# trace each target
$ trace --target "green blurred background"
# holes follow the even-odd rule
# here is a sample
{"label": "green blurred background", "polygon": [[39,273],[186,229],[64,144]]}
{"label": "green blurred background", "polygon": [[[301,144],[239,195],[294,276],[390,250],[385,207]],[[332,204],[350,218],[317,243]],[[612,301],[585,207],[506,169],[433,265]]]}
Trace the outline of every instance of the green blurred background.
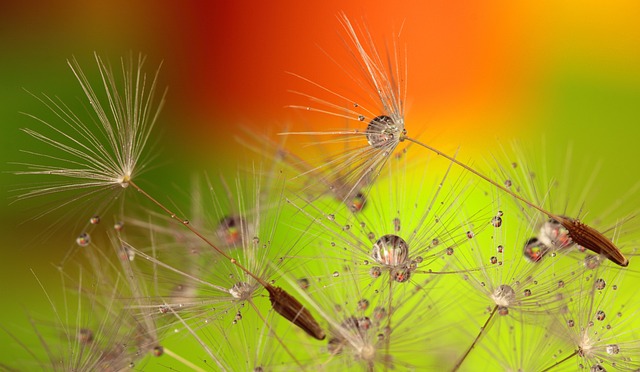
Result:
{"label": "green blurred background", "polygon": [[[286,90],[306,88],[285,72],[296,72],[333,88],[346,83],[322,51],[350,63],[339,35],[343,34],[336,17],[339,11],[368,26],[376,39],[399,32],[408,52],[408,79],[407,126],[411,131],[447,150],[462,145],[462,159],[484,159],[495,144],[517,139],[526,144],[546,141],[547,157],[564,157],[567,144],[573,144],[575,156],[603,162],[598,181],[614,198],[640,179],[640,26],[640,2],[620,1],[610,4],[579,1],[522,3],[500,2],[469,5],[461,2],[409,1],[396,6],[382,1],[351,2],[325,1],[318,5],[288,1],[260,4],[247,1],[230,2],[116,1],[100,2],[75,1],[3,2],[0,8],[0,175],[2,243],[3,258],[0,262],[1,323],[26,326],[25,308],[46,312],[48,306],[29,269],[34,269],[45,283],[56,275],[50,263],[58,262],[68,244],[59,242],[70,237],[62,230],[45,242],[34,244],[31,236],[47,227],[56,216],[30,221],[38,200],[10,204],[16,190],[30,181],[10,174],[19,168],[10,162],[21,161],[20,150],[35,145],[18,129],[37,125],[20,111],[45,116],[49,112],[23,89],[57,95],[70,102],[82,94],[65,61],[75,55],[88,73],[95,74],[94,51],[115,63],[120,56],[140,52],[147,54],[150,68],[163,61],[161,84],[169,86],[166,106],[158,123],[157,168],[143,181],[166,199],[181,203],[191,174],[203,170],[233,172],[237,155],[233,128],[242,126],[274,134],[285,124],[324,127],[326,123],[283,107],[300,101]],[[7,335],[0,333],[0,345],[10,341]]]}

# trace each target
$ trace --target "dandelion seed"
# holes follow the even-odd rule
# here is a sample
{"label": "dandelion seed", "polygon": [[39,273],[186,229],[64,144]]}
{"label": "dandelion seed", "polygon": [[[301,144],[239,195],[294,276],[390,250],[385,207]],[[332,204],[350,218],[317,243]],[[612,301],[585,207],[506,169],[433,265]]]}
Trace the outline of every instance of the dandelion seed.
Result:
{"label": "dandelion seed", "polygon": [[[69,60],[69,65],[78,80],[95,115],[97,123],[95,128],[91,127],[92,121],[83,121],[64,104],[45,95],[40,101],[44,104],[59,118],[66,128],[62,128],[37,117],[29,115],[43,124],[51,131],[51,135],[31,129],[22,129],[26,133],[61,154],[55,155],[33,152],[29,153],[43,160],[58,160],[57,165],[26,164],[31,170],[15,173],[29,175],[52,175],[66,180],[29,191],[18,198],[23,199],[71,190],[84,190],[86,197],[101,189],[122,189],[128,187],[129,183],[141,170],[141,161],[144,149],[163,103],[164,95],[157,104],[154,95],[159,72],[150,80],[142,70],[146,59],[141,54],[135,64],[131,56],[128,61],[122,59],[122,86],[120,86],[111,68],[96,53],[95,58],[102,78],[104,91],[106,95],[106,103],[99,98],[75,59]],[[61,138],[56,140],[53,135]]]}

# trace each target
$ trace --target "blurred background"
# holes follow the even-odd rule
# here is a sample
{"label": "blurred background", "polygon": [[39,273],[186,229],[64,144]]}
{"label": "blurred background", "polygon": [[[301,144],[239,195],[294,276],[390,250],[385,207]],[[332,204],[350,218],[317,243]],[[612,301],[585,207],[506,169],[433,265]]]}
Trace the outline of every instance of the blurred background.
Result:
{"label": "blurred background", "polygon": [[[50,263],[58,262],[68,244],[51,239],[34,245],[32,233],[46,228],[56,216],[30,221],[37,200],[10,204],[17,190],[30,182],[12,174],[23,150],[35,145],[19,128],[36,126],[35,121],[19,112],[47,116],[47,109],[26,91],[56,95],[69,102],[83,95],[65,60],[75,56],[89,74],[95,76],[94,50],[115,65],[121,56],[140,52],[148,56],[147,65],[150,70],[162,62],[161,85],[169,87],[166,105],[157,124],[157,167],[151,176],[164,181],[153,191],[168,194],[188,188],[190,174],[203,170],[233,172],[239,147],[232,139],[241,127],[272,135],[285,128],[328,128],[327,118],[284,107],[305,102],[288,90],[307,91],[311,86],[286,72],[293,72],[341,92],[351,84],[339,64],[353,62],[342,41],[346,36],[336,16],[342,11],[355,23],[366,26],[380,46],[398,34],[402,53],[406,49],[408,75],[406,124],[410,133],[420,133],[420,138],[447,150],[461,146],[461,159],[482,161],[495,144],[513,141],[540,143],[544,137],[549,158],[564,156],[568,143],[574,147],[574,156],[603,162],[599,177],[614,198],[640,179],[640,26],[640,3],[632,0],[608,3],[576,1],[552,2],[486,2],[469,5],[457,1],[349,2],[329,0],[316,4],[297,1],[258,2],[248,1],[165,2],[116,0],[100,2],[74,1],[1,2],[0,16],[0,189],[3,201],[0,210],[3,258],[0,262],[1,324],[24,323],[24,310],[48,306],[29,269],[33,268],[42,280],[56,275]],[[58,239],[67,239],[67,232],[62,232]],[[2,333],[0,344],[9,339]]]}

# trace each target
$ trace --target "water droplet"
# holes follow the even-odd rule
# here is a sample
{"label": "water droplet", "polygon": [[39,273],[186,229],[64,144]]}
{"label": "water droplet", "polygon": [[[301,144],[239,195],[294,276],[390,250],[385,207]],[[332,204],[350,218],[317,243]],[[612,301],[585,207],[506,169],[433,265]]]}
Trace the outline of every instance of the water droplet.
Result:
{"label": "water droplet", "polygon": [[364,207],[366,203],[366,198],[365,196],[362,192],[358,192],[354,197],[349,208],[353,213],[361,211]]}
{"label": "water droplet", "polygon": [[382,115],[376,117],[370,121],[365,132],[368,143],[375,149],[379,149],[385,146],[396,137],[396,134],[399,134],[401,130],[396,124],[390,116]]}
{"label": "water droplet", "polygon": [[332,275],[334,277],[338,277],[339,276],[339,272],[338,271],[334,271]]}
{"label": "water droplet", "polygon": [[564,248],[568,248],[574,244],[569,234],[569,231],[559,222],[553,219],[549,219],[541,226],[538,237],[541,241],[549,247],[555,250]]}
{"label": "water droplet", "polygon": [[374,260],[380,264],[395,267],[405,263],[407,261],[409,246],[403,239],[396,235],[387,234],[377,240],[373,247],[371,255]]}
{"label": "water droplet", "polygon": [[246,228],[246,221],[238,216],[228,216],[221,219],[217,228],[216,229],[216,233],[219,239],[223,241],[226,245],[234,245],[240,243],[242,238],[241,232],[241,228]]}
{"label": "water droplet", "polygon": [[392,270],[391,275],[394,281],[401,283],[407,282],[410,278],[411,274],[411,269],[406,267],[399,267],[401,268],[396,268]]}
{"label": "water droplet", "polygon": [[367,236],[369,240],[374,241],[375,239],[375,234],[373,232],[369,232]]}
{"label": "water droplet", "polygon": [[507,307],[512,305],[516,299],[516,293],[511,286],[502,284],[497,287],[494,291],[491,297],[494,301],[496,305],[501,306]]}
{"label": "water droplet", "polygon": [[503,253],[503,251],[504,249],[502,245],[498,245],[497,248],[497,252],[499,253]]}
{"label": "water droplet", "polygon": [[306,290],[310,287],[310,283],[308,279],[306,278],[301,278],[300,280],[299,278],[297,282],[301,289]]}
{"label": "water droplet", "polygon": [[257,236],[253,238],[253,244],[257,244],[256,245],[260,243],[260,241],[259,236],[258,238]]}
{"label": "water droplet", "polygon": [[90,244],[91,240],[90,235],[87,233],[81,233],[76,239],[76,244],[81,247],[86,247]]}
{"label": "water droplet", "polygon": [[496,264],[498,260],[497,261],[497,257],[493,256],[490,259],[491,264]]}
{"label": "water droplet", "polygon": [[601,290],[603,290],[606,286],[606,282],[604,279],[600,278],[599,278],[595,281],[595,285],[596,289]]}
{"label": "water droplet", "polygon": [[401,228],[401,223],[400,219],[396,217],[393,221],[394,227],[395,232],[399,232]]}
{"label": "water droplet", "polygon": [[125,261],[127,260],[131,262],[133,262],[135,258],[135,251],[130,247],[126,245],[121,246],[120,256],[121,260]]}
{"label": "water droplet", "polygon": [[558,281],[558,288],[564,288],[565,284],[563,280],[559,280],[561,281]]}
{"label": "water droplet", "polygon": [[525,244],[523,251],[523,253],[526,259],[531,262],[537,262],[549,251],[548,247],[538,240],[539,239],[535,237],[528,240]]}
{"label": "water droplet", "polygon": [[595,364],[590,368],[590,372],[607,372],[607,371],[604,366],[603,366],[599,364]]}
{"label": "water droplet", "polygon": [[598,268],[600,265],[600,257],[595,255],[588,255],[584,260],[584,266],[588,269],[593,269],[591,270]]}
{"label": "water droplet", "polygon": [[124,227],[124,223],[125,222],[119,221],[114,224],[114,229],[117,231],[121,231]]}
{"label": "water droplet", "polygon": [[575,324],[574,320],[570,320],[572,319],[568,320],[567,321],[567,326],[571,328],[575,326]]}
{"label": "water droplet", "polygon": [[502,223],[502,218],[498,216],[496,216],[492,218],[491,223],[495,228],[501,227]]}
{"label": "water droplet", "polygon": [[350,230],[351,227],[352,226],[348,224],[343,226],[343,231],[347,231]]}
{"label": "water droplet", "polygon": [[153,355],[157,357],[162,356],[164,354],[164,350],[162,346],[155,346],[153,349]]}
{"label": "water droplet", "polygon": [[472,231],[468,231],[467,230],[466,235],[468,239],[472,239],[474,237],[474,233]]}
{"label": "water droplet", "polygon": [[181,222],[185,225],[187,225],[191,222],[190,221],[186,219]]}
{"label": "water droplet", "polygon": [[618,354],[620,351],[620,347],[616,344],[611,344],[606,346],[606,350],[608,354],[613,355]]}
{"label": "water droplet", "polygon": [[78,335],[78,342],[82,344],[87,344],[91,343],[94,339],[94,335],[92,331],[89,329],[83,328],[79,330]]}
{"label": "water droplet", "polygon": [[512,186],[512,181],[508,179],[509,180],[506,180],[504,181],[504,185],[508,188]]}
{"label": "water droplet", "polygon": [[90,218],[90,223],[94,225],[96,225],[100,223],[100,216],[96,215]]}
{"label": "water droplet", "polygon": [[600,321],[604,320],[606,316],[605,312],[601,310],[598,310],[596,314],[596,319]]}
{"label": "water droplet", "polygon": [[376,278],[380,277],[382,272],[380,267],[375,266],[371,268],[369,272],[371,277]]}
{"label": "water droplet", "polygon": [[383,307],[379,306],[374,309],[373,314],[374,319],[378,320],[378,321],[383,319],[386,315],[386,309]]}
{"label": "water droplet", "polygon": [[355,108],[359,107],[359,104],[357,103],[353,103],[353,107]]}
{"label": "water droplet", "polygon": [[451,247],[448,247],[446,250],[446,254],[449,255],[453,255],[454,251],[455,250]]}
{"label": "water droplet", "polygon": [[250,297],[253,291],[253,290],[252,286],[248,283],[244,282],[239,282],[235,284],[227,291],[235,298],[238,299],[246,299]]}
{"label": "water droplet", "polygon": [[523,293],[525,297],[527,297],[531,296],[532,293],[530,289],[525,289]]}
{"label": "water droplet", "polygon": [[617,290],[618,288],[618,286],[617,285],[613,285],[612,288],[613,290]]}
{"label": "water droplet", "polygon": [[361,299],[360,301],[359,299],[357,306],[358,304],[358,310],[364,311],[365,310],[369,307],[369,301],[366,299]]}
{"label": "water droplet", "polygon": [[327,219],[330,221],[335,221],[335,215],[333,214],[329,214],[328,216],[327,214]]}
{"label": "water droplet", "polygon": [[438,245],[439,243],[439,239],[436,238],[432,240],[432,244],[434,247]]}
{"label": "water droplet", "polygon": [[415,258],[415,262],[419,264],[423,262],[423,258],[422,256],[418,256]]}
{"label": "water droplet", "polygon": [[498,314],[502,316],[505,316],[509,314],[509,310],[508,307],[504,306],[499,306],[497,310]]}
{"label": "water droplet", "polygon": [[359,120],[357,121],[361,121],[361,122],[365,120],[365,116],[361,115],[359,115],[357,119]]}

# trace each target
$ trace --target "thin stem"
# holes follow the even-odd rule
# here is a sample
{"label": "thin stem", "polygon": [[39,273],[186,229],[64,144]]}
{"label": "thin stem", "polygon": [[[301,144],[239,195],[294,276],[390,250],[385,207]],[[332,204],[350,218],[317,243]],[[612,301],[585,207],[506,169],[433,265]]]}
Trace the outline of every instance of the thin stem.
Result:
{"label": "thin stem", "polygon": [[542,372],[547,372],[553,369],[559,365],[569,360],[578,354],[579,350],[580,349],[576,349],[573,353],[559,361],[541,371]]}
{"label": "thin stem", "polygon": [[557,221],[561,221],[562,219],[554,214],[549,212],[542,208],[536,205],[502,185],[479,172],[469,166],[442,152],[430,146],[415,139],[407,137],[404,137],[404,139],[423,147],[435,153],[460,166],[466,170],[477,176],[510,195],[551,218]]}
{"label": "thin stem", "polygon": [[453,366],[452,372],[454,372],[458,370],[466,359],[467,357],[474,348],[483,334],[490,322],[494,316],[499,306],[495,305],[489,316],[482,327],[480,331],[476,337],[473,342],[462,357],[458,361],[454,367]]}
{"label": "thin stem", "polygon": [[173,352],[165,347],[163,347],[163,354],[165,354],[175,359],[186,366],[190,368],[191,370],[201,372],[205,372],[205,370],[197,366],[188,360],[177,354]]}
{"label": "thin stem", "polygon": [[188,220],[180,217],[154,198],[132,181],[129,179],[128,184],[130,185],[140,193],[169,215],[172,219],[177,221],[188,229],[214,250],[230,261],[234,265],[253,278],[264,287],[268,287],[268,283],[261,278],[255,275],[239,263],[225,252],[216,246],[207,238],[191,225],[190,225]]}

